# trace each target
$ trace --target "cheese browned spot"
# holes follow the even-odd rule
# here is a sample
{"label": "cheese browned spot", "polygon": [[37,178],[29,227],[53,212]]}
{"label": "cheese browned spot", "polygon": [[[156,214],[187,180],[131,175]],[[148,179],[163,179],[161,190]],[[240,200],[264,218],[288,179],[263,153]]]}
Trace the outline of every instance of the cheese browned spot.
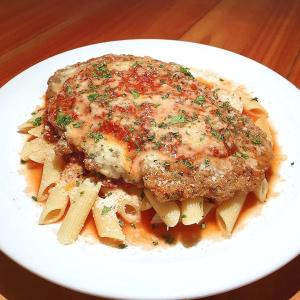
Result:
{"label": "cheese browned spot", "polygon": [[49,79],[46,97],[46,123],[47,133],[58,145],[57,150],[61,149],[62,153],[79,152],[83,153],[86,168],[100,173],[111,178],[122,178],[128,182],[142,184],[153,192],[159,201],[180,200],[195,198],[202,196],[221,201],[231,198],[238,191],[248,192],[254,190],[263,177],[270,164],[272,149],[264,134],[250,119],[232,107],[230,103],[218,98],[217,91],[210,90],[209,86],[196,80],[187,68],[174,63],[166,63],[147,57],[137,57],[130,55],[106,55],[59,70]]}

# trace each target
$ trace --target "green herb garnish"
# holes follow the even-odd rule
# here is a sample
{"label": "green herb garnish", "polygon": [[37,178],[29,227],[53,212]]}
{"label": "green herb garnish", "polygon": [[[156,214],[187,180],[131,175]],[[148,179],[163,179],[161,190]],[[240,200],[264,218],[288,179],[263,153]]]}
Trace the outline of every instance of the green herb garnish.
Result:
{"label": "green herb garnish", "polygon": [[107,206],[104,206],[101,212],[101,215],[105,215],[106,214],[110,211],[111,211],[112,208]]}
{"label": "green herb garnish", "polygon": [[68,115],[64,115],[63,113],[58,113],[57,117],[56,118],[56,122],[58,126],[60,126],[64,127],[68,125],[72,122],[72,117]]}
{"label": "green herb garnish", "polygon": [[256,138],[251,139],[251,142],[256,145],[260,145],[262,142],[260,138],[258,137],[254,137]]}
{"label": "green herb garnish", "polygon": [[189,68],[181,66],[180,68],[180,72],[181,72],[188,76],[192,78],[194,78],[189,69]]}
{"label": "green herb garnish", "polygon": [[69,85],[66,86],[66,91],[67,95],[70,95],[68,96],[72,95],[73,91],[72,87]]}
{"label": "green herb garnish", "polygon": [[171,117],[170,122],[170,124],[184,123],[186,120],[185,115],[181,114],[179,115],[178,115]]}
{"label": "green herb garnish", "polygon": [[203,105],[203,104],[205,101],[205,97],[201,95],[197,97],[194,101],[194,103],[198,104],[199,105]]}
{"label": "green herb garnish", "polygon": [[33,126],[35,126],[36,127],[41,125],[42,121],[42,117],[39,117],[35,118],[32,122]]}
{"label": "green herb garnish", "polygon": [[90,138],[94,139],[94,142],[97,143],[102,139],[103,139],[103,135],[101,133],[97,132],[90,132],[89,135]]}
{"label": "green herb garnish", "polygon": [[132,90],[130,91],[134,98],[135,99],[139,98],[140,96],[139,92],[135,90]]}

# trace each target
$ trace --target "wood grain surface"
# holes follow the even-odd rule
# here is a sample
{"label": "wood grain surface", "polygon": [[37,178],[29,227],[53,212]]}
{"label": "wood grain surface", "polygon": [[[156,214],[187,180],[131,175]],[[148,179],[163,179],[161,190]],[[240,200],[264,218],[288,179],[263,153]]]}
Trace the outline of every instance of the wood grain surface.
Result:
{"label": "wood grain surface", "polygon": [[[251,58],[269,67],[300,88],[300,0],[253,0],[249,1],[231,0],[154,0],[145,1],[131,0],[126,1],[118,0],[0,0],[0,86],[28,67],[55,54],[78,47],[95,43],[120,39],[149,38],[178,39],[211,45],[229,50]],[[21,267],[0,252],[0,294],[9,299],[58,299],[91,300],[96,298],[78,293],[58,286],[36,276]],[[246,299],[290,299],[300,288],[300,256],[278,271],[250,285],[219,295],[208,298],[217,300]]]}

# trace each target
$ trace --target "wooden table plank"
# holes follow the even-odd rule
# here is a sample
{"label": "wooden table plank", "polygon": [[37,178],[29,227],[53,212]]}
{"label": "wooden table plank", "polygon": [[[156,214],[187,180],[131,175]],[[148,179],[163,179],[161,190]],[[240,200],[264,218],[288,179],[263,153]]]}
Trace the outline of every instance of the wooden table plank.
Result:
{"label": "wooden table plank", "polygon": [[201,19],[179,39],[184,40],[198,42],[211,45],[229,50],[244,55],[264,64],[282,75],[286,77],[291,69],[300,47],[300,1],[296,0],[278,0],[275,2],[272,0],[255,0],[249,1],[229,0],[220,2],[218,5]]}
{"label": "wooden table plank", "polygon": [[[82,1],[67,0],[63,1],[46,1],[26,0],[33,4],[23,11],[21,17],[12,10],[11,15],[6,17],[0,24],[0,85],[4,84],[9,79],[29,66],[55,54],[74,48],[89,44],[112,40],[136,38],[154,38],[177,39],[200,18],[216,4],[220,0],[203,1],[193,0],[183,1],[179,0],[153,1],[140,1],[136,0],[124,1],[104,1],[90,0],[88,6]],[[6,33],[9,28],[13,28]]]}
{"label": "wooden table plank", "polygon": [[300,88],[300,51],[298,51],[298,54],[292,67],[289,74],[288,75],[288,79],[292,82],[299,88]]}

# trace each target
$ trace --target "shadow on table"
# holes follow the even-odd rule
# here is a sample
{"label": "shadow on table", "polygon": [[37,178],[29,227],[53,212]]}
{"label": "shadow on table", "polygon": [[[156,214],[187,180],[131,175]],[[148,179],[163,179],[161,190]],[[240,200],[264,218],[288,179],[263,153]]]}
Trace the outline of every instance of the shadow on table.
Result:
{"label": "shadow on table", "polygon": [[[33,300],[37,299],[50,300],[56,299],[71,300],[90,300],[103,299],[82,294],[59,286],[49,282],[31,273],[14,262],[0,251],[0,293],[9,300]],[[298,257],[278,271],[256,282],[235,290],[215,296],[205,298],[208,300],[246,300],[259,299],[286,300],[293,296],[300,288],[300,255]]]}

